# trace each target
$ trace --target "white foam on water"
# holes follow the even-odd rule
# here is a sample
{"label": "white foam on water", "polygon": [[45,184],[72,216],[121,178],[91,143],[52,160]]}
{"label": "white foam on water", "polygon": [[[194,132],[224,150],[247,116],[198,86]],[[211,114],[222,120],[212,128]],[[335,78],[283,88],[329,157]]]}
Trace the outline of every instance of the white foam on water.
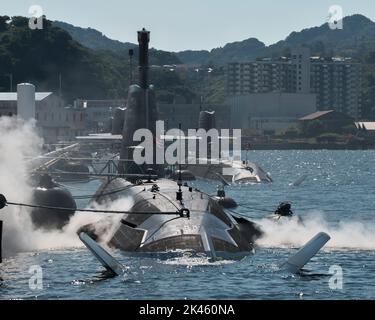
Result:
{"label": "white foam on water", "polygon": [[193,254],[187,250],[175,250],[170,253],[179,254],[182,256],[173,257],[168,259],[162,260],[158,260],[160,264],[173,265],[184,266],[188,267],[199,266],[213,266],[231,264],[235,262],[234,260],[227,260],[225,259],[221,260],[211,261],[210,257],[204,254]]}
{"label": "white foam on water", "polygon": [[291,219],[282,218],[277,221],[266,218],[256,221],[265,233],[263,237],[257,240],[257,245],[265,247],[299,247],[304,244],[319,232],[325,232],[330,235],[331,239],[327,243],[324,248],[331,249],[346,249],[371,250],[375,250],[375,223],[370,222],[368,223],[357,221],[340,221],[338,224],[334,225],[326,220],[323,212],[317,211],[312,211],[303,217],[303,224],[299,223],[298,218],[294,217]]}
{"label": "white foam on water", "polygon": [[162,260],[161,259],[160,263],[168,265],[174,265],[190,267],[197,266],[217,266],[231,264],[235,263],[237,261],[227,260],[213,261],[212,263],[209,258],[193,257],[181,257],[179,258],[172,258],[164,261]]}

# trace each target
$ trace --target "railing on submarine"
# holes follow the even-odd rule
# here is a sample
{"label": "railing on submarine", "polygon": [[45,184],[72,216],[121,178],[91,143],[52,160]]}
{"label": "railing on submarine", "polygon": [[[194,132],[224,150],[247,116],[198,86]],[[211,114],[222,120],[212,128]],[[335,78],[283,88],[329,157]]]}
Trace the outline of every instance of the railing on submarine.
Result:
{"label": "railing on submarine", "polygon": [[[142,166],[136,164],[133,160],[127,159],[109,159],[105,164],[99,171],[95,171],[95,169],[93,166],[94,172],[74,172],[59,170],[54,171],[49,168],[39,168],[33,171],[34,173],[56,175],[73,175],[85,177],[89,176],[96,177],[103,177],[108,179],[108,181],[112,180],[119,177],[135,181],[140,180],[158,180],[158,174],[145,173]],[[136,169],[142,172],[138,173],[118,173],[118,165],[117,161],[125,162],[129,162],[138,168]],[[65,158],[69,159],[69,157]],[[75,158],[70,158],[71,159]]]}

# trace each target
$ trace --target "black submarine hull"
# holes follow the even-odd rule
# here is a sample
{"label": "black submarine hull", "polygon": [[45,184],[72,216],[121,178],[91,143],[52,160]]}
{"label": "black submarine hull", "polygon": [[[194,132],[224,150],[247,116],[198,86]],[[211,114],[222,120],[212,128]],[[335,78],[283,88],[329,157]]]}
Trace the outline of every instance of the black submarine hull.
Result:
{"label": "black submarine hull", "polygon": [[[198,191],[185,186],[181,187],[184,196],[183,207],[179,201],[175,200],[177,187],[175,182],[165,179],[161,179],[156,182],[137,184],[133,184],[121,178],[117,178],[109,182],[105,182],[98,190],[93,201],[100,203],[111,203],[119,199],[132,199],[130,211],[135,213],[124,214],[119,222],[110,225],[104,219],[102,225],[87,225],[79,230],[87,232],[98,242],[103,242],[105,238],[109,246],[131,253],[164,253],[181,250],[187,250],[197,253],[203,253],[212,258],[223,257],[242,257],[252,252],[254,248],[254,242],[262,234],[256,225],[246,219],[239,220],[239,218],[225,212],[216,200]],[[178,211],[183,208],[189,208],[190,218],[178,216]],[[164,212],[176,212],[176,215],[154,214]],[[101,229],[102,235],[96,231]],[[153,212],[147,215],[143,212]]]}

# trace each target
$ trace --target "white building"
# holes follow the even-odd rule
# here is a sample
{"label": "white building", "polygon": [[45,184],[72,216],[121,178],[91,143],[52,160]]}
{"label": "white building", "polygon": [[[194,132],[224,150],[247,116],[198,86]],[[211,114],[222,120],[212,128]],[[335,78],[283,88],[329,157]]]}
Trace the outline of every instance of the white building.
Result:
{"label": "white building", "polygon": [[26,119],[35,118],[37,126],[41,134],[44,139],[45,143],[54,143],[63,140],[73,140],[76,136],[84,134],[85,123],[83,111],[72,108],[65,107],[62,99],[51,92],[35,92],[34,98],[27,93],[23,98],[18,99],[18,92],[0,92],[0,116],[12,116],[16,115]]}

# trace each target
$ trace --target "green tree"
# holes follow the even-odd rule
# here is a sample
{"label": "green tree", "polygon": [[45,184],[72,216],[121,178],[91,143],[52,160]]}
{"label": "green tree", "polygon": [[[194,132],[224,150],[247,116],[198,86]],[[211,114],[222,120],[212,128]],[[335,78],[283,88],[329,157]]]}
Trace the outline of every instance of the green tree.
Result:
{"label": "green tree", "polygon": [[0,32],[3,32],[7,30],[8,28],[8,22],[10,21],[10,17],[8,16],[0,16]]}
{"label": "green tree", "polygon": [[311,120],[313,121],[309,121],[303,125],[302,132],[306,137],[315,137],[321,134],[325,131],[325,127],[323,122],[320,120]]}

